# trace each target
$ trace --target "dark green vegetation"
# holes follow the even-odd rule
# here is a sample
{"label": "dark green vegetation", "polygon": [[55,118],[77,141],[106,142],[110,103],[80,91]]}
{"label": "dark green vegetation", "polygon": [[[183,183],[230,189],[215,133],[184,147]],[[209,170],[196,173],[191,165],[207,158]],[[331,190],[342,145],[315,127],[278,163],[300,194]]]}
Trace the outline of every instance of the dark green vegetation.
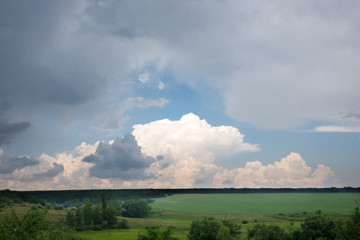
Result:
{"label": "dark green vegetation", "polygon": [[46,210],[30,210],[24,215],[21,220],[12,210],[10,216],[3,217],[0,221],[0,240],[80,240],[81,238],[77,236],[74,232],[63,226],[56,226],[45,221],[45,218],[48,213]]}
{"label": "dark green vegetation", "polygon": [[[124,229],[129,228],[128,220],[122,219],[119,223],[117,216],[119,212],[114,206],[110,206],[107,202],[106,197],[103,193],[101,204],[94,205],[88,198],[83,206],[78,205],[75,210],[68,210],[66,214],[65,221],[65,225],[72,229],[75,229],[79,231],[92,229],[90,230],[96,230],[96,231],[104,229]],[[147,201],[143,200],[130,200],[124,202],[124,204],[130,201],[144,201],[146,205],[144,206],[148,206]],[[135,207],[143,207],[144,204],[139,205],[135,205]],[[121,209],[121,205],[119,205],[119,209]]]}
{"label": "dark green vegetation", "polygon": [[166,229],[162,230],[157,226],[148,226],[144,229],[146,229],[146,234],[138,234],[138,240],[176,240],[179,238],[175,238],[173,235],[173,228],[171,227],[167,227]]}
{"label": "dark green vegetation", "polygon": [[140,218],[147,217],[149,216],[151,211],[151,207],[149,206],[148,201],[142,199],[139,199],[135,200],[130,200],[126,201],[122,204],[123,212],[123,216],[127,217],[136,218]]}
{"label": "dark green vegetation", "polygon": [[[58,221],[65,223],[75,221],[74,229],[83,230],[75,232],[76,236],[90,240],[164,239],[164,235],[169,239],[185,240],[191,237],[196,240],[196,229],[204,225],[204,218],[210,225],[214,224],[215,228],[213,237],[217,239],[317,239],[332,239],[335,233],[336,239],[359,239],[359,210],[354,208],[360,200],[359,189],[321,189],[319,193],[310,193],[313,189],[307,192],[285,189],[278,189],[270,193],[251,193],[253,189],[178,189],[182,194],[172,193],[170,189],[165,195],[161,190],[154,190],[160,198],[149,198],[152,190],[146,190],[147,194],[140,196],[141,190],[136,190],[134,194],[127,190],[128,195],[122,197],[119,190],[108,191],[113,193],[110,197],[106,194],[79,201],[75,204],[65,205],[70,202],[75,203],[74,199],[63,198],[64,202],[53,202],[46,200],[45,204],[16,203],[11,198],[7,199],[5,206],[0,213],[0,218],[11,215],[11,209],[6,205],[11,205],[20,220],[25,216],[29,209],[47,209],[48,213],[46,217],[47,222],[54,224],[60,229],[69,229],[69,225],[65,227]],[[130,207],[133,203],[150,203],[152,210],[148,207],[144,208]],[[112,209],[109,215],[116,219],[117,224],[110,224],[105,213],[107,209]],[[143,215],[130,215],[131,209],[146,209]],[[246,191],[246,194],[219,194],[224,191]],[[211,190],[217,192],[218,194],[210,194]],[[313,238],[306,234],[314,234],[315,238]],[[322,208],[322,212],[313,213]],[[76,221],[82,224],[76,227]],[[201,192],[194,195],[194,191]],[[322,236],[325,231],[328,235]],[[57,191],[56,196],[62,192]],[[270,191],[261,189],[258,191]],[[132,195],[133,199],[127,198]],[[29,194],[33,192],[25,192]]]}

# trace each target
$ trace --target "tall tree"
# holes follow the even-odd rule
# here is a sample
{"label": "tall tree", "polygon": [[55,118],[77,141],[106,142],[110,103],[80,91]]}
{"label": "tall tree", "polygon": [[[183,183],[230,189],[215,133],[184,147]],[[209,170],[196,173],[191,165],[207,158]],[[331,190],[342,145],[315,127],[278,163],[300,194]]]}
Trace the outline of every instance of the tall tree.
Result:
{"label": "tall tree", "polygon": [[104,213],[107,207],[107,203],[106,196],[103,192],[101,196],[102,200],[102,207]]}
{"label": "tall tree", "polygon": [[85,203],[83,207],[84,221],[84,222],[86,226],[90,226],[92,224],[93,220],[93,205],[90,200],[91,199],[86,199]]}

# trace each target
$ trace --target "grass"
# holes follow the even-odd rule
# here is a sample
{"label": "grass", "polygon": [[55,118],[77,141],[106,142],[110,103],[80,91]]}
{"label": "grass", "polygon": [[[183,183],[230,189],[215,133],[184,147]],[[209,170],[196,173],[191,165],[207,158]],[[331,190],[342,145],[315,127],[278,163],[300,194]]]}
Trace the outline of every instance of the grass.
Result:
{"label": "grass", "polygon": [[319,209],[329,213],[340,213],[352,211],[357,201],[360,202],[360,193],[259,193],[255,194],[177,194],[164,198],[158,199],[151,205],[154,210],[163,210],[187,214],[215,215],[252,214],[272,215],[280,213],[294,213],[313,212]]}

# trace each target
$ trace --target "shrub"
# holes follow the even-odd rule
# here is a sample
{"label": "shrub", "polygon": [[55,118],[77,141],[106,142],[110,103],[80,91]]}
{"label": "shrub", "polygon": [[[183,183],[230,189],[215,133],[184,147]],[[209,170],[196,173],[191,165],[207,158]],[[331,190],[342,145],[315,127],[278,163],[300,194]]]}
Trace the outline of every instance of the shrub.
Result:
{"label": "shrub", "polygon": [[138,199],[136,200],[129,200],[124,202],[122,206],[124,211],[123,211],[122,215],[126,217],[137,218],[146,217],[150,215],[151,209],[151,208],[146,200]]}
{"label": "shrub", "polygon": [[122,219],[122,220],[118,222],[116,228],[121,229],[128,229],[130,228],[129,223],[126,219]]}

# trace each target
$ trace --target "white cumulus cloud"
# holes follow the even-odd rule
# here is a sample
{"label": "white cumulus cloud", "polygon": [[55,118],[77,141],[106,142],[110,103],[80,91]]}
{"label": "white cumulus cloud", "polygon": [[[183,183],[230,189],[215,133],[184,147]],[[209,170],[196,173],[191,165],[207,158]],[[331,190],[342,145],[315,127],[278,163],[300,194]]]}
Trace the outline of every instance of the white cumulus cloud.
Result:
{"label": "white cumulus cloud", "polygon": [[244,168],[237,168],[230,170],[224,169],[218,172],[214,177],[214,185],[221,187],[227,186],[242,187],[322,187],[324,184],[334,173],[329,167],[322,164],[318,165],[316,170],[312,172],[312,170],[301,157],[299,153],[292,153],[279,161],[277,161],[273,164],[264,165],[259,161],[247,162]]}

